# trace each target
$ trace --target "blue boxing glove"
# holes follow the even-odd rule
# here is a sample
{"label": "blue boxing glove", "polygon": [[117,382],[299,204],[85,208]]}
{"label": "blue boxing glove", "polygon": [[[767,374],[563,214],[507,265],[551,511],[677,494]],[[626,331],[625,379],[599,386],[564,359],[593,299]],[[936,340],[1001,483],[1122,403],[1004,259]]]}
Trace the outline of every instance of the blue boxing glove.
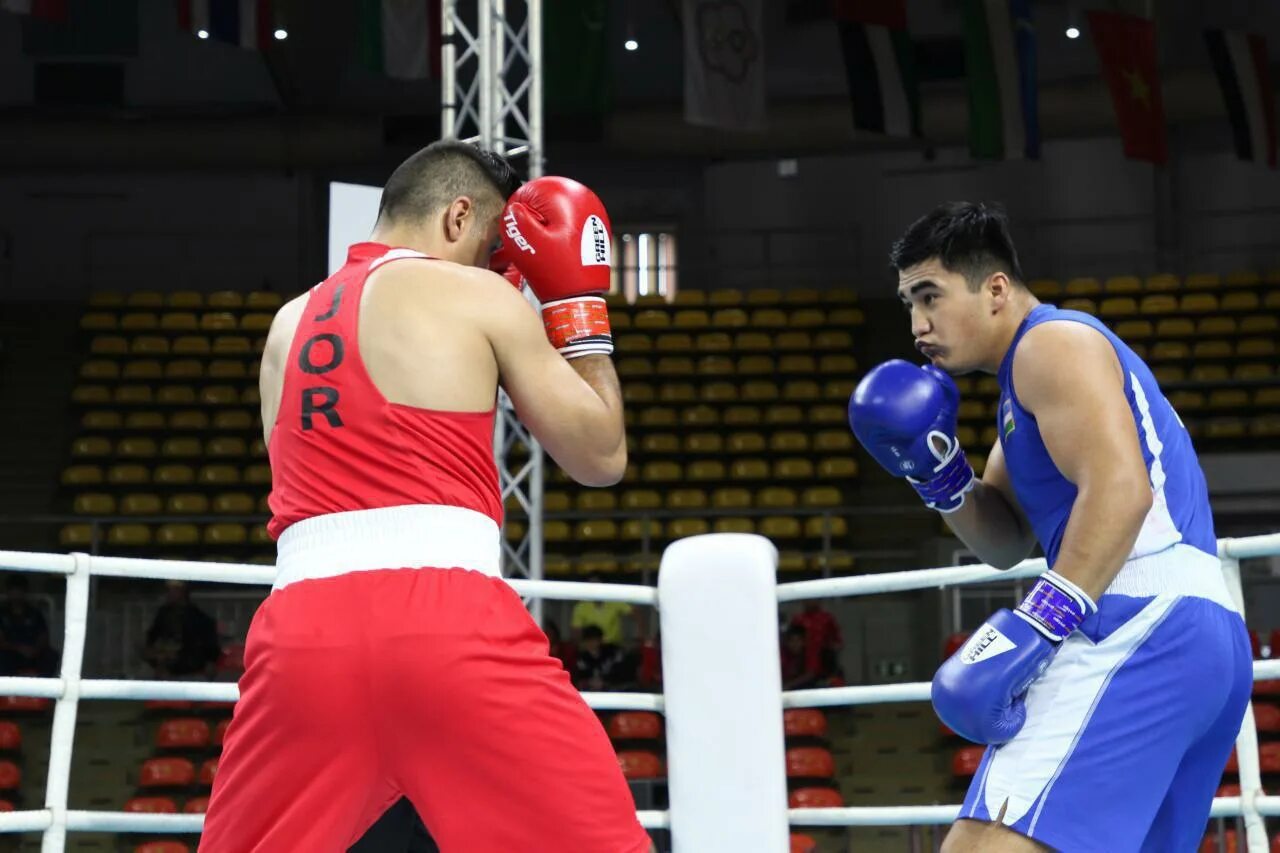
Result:
{"label": "blue boxing glove", "polygon": [[922,367],[896,359],[879,364],[861,380],[850,400],[848,410],[850,425],[857,438],[879,463],[894,476],[905,477],[930,507],[945,513],[959,509],[975,481],[974,472],[956,438],[959,392],[949,375],[931,365]]}
{"label": "blue boxing glove", "polygon": [[941,666],[933,678],[931,693],[933,705],[940,719],[959,735],[980,744],[1003,744],[1016,736],[1026,720],[1025,695],[1031,684],[1042,675],[1065,638],[1098,608],[1088,595],[1073,583],[1050,569],[1043,575],[1015,611],[1002,609],[993,614],[968,642]]}

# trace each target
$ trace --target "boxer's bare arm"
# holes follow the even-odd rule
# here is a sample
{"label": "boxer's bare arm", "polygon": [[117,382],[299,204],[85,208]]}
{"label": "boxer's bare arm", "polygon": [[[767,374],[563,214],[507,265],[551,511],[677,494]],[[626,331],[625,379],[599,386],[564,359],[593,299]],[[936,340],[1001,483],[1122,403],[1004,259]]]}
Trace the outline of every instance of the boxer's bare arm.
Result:
{"label": "boxer's bare arm", "polygon": [[1001,569],[1010,568],[1029,556],[1036,543],[1035,533],[1021,511],[1010,482],[1001,447],[997,442],[989,454],[982,479],[965,498],[963,506],[957,511],[943,515],[953,532],[984,562]]}
{"label": "boxer's bare arm", "polygon": [[279,409],[285,365],[296,329],[307,303],[307,294],[303,294],[284,305],[277,313],[271,324],[260,365],[259,384],[264,441],[268,441]]}
{"label": "boxer's bare arm", "polygon": [[609,356],[587,356],[567,361],[549,343],[539,315],[518,291],[497,274],[477,270],[477,294],[485,307],[484,324],[497,361],[501,383],[511,398],[520,419],[554,459],[575,481],[592,487],[616,484],[625,472],[627,458],[622,399],[618,378]]}

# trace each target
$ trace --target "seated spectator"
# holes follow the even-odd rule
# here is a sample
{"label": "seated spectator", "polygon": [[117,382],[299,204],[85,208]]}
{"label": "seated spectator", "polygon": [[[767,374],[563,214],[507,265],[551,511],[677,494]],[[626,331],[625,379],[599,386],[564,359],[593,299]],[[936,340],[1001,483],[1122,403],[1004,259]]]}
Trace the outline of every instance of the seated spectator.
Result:
{"label": "seated spectator", "polygon": [[842,640],[839,626],[832,614],[822,608],[819,601],[806,601],[803,610],[792,617],[790,624],[804,628],[806,639],[805,653],[806,657],[806,668],[818,673],[820,677],[826,678],[836,674],[839,669],[838,655],[842,647]]}
{"label": "seated spectator", "polygon": [[598,626],[590,625],[582,629],[582,638],[579,645],[573,680],[579,690],[592,691],[621,688],[632,680],[627,673],[627,658],[617,646],[603,642],[603,633]]}
{"label": "seated spectator", "polygon": [[7,594],[0,611],[0,675],[32,675],[50,677],[58,674],[59,662],[57,653],[50,647],[47,623],[41,611],[27,599],[28,577],[21,573],[10,573],[6,584]]}
{"label": "seated spectator", "polygon": [[807,637],[805,629],[801,626],[793,623],[784,631],[780,652],[782,686],[784,690],[806,689],[819,686],[820,675],[818,669],[809,665],[809,659],[806,653]]}
{"label": "seated spectator", "polygon": [[189,599],[187,585],[181,581],[171,580],[166,583],[166,598],[156,615],[147,633],[143,659],[152,666],[157,677],[182,677],[199,676],[213,678],[215,665],[222,654],[215,621]]}
{"label": "seated spectator", "polygon": [[573,644],[563,641],[557,622],[547,619],[545,633],[548,639],[550,656],[559,659],[567,672],[573,673],[577,655]]}
{"label": "seated spectator", "polygon": [[[624,643],[623,617],[634,617],[632,605],[622,602],[581,601],[576,603],[572,611],[571,622],[572,633],[576,639],[581,639],[583,630],[588,626],[595,626],[601,630],[604,644],[620,646]],[[590,583],[602,583],[600,575],[593,573],[585,579]]]}

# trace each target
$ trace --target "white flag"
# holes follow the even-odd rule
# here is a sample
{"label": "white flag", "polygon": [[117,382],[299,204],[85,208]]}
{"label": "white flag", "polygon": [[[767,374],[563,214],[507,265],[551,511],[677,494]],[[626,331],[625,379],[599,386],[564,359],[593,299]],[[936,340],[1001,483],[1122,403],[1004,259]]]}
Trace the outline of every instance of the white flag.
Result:
{"label": "white flag", "polygon": [[763,0],[684,0],[685,90],[685,120],[693,124],[741,130],[762,129],[765,123],[765,92],[763,62],[762,13]]}

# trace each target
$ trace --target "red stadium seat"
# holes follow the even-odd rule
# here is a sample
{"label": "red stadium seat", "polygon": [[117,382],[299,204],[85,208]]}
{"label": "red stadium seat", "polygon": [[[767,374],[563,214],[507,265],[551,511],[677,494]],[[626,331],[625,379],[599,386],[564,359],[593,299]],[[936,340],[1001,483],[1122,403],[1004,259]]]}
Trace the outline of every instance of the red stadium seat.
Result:
{"label": "red stadium seat", "polygon": [[15,723],[10,721],[0,721],[0,750],[13,751],[19,750],[21,746],[21,734],[19,726]]}
{"label": "red stadium seat", "polygon": [[1200,848],[1200,853],[1219,853],[1224,850],[1228,853],[1238,853],[1238,845],[1237,834],[1234,829],[1228,829],[1224,834],[1224,846],[1220,848],[1217,833],[1211,832],[1205,836]]}
{"label": "red stadium seat", "polygon": [[188,700],[147,700],[144,704],[144,708],[148,711],[159,711],[178,710],[189,711],[194,708],[194,703]]}
{"label": "red stadium seat", "polygon": [[224,741],[227,729],[231,721],[230,719],[223,719],[218,722],[214,730],[212,741],[213,745],[221,747]]}
{"label": "red stadium seat", "polygon": [[161,796],[148,796],[144,797],[135,797],[126,802],[123,811],[133,813],[156,813],[173,814],[179,811],[173,798]]}
{"label": "red stadium seat", "polygon": [[1274,741],[1259,744],[1259,759],[1261,772],[1265,774],[1270,773],[1280,773],[1280,742]]}
{"label": "red stadium seat", "polygon": [[1270,847],[1270,853],[1280,853],[1280,833],[1278,833],[1272,837]]}
{"label": "red stadium seat", "polygon": [[0,790],[15,790],[20,787],[22,779],[22,774],[20,768],[12,761],[4,760],[0,762]]}
{"label": "red stadium seat", "polygon": [[16,810],[15,805],[11,801],[0,799],[0,812],[11,812]]}
{"label": "red stadium seat", "polygon": [[11,696],[7,697],[0,697],[0,713],[42,712],[49,710],[52,706],[52,700],[46,698]]}
{"label": "red stadium seat", "polygon": [[657,740],[663,737],[663,724],[661,719],[656,713],[645,711],[627,711],[615,714],[609,721],[607,731],[611,739],[618,740]]}
{"label": "red stadium seat", "polygon": [[163,749],[206,749],[210,743],[210,729],[207,721],[197,718],[178,718],[165,720],[160,724],[156,738],[157,747]]}
{"label": "red stadium seat", "polygon": [[1257,631],[1251,631],[1249,633],[1253,659],[1258,659],[1262,657],[1261,652],[1261,644],[1260,637]]}
{"label": "red stadium seat", "polygon": [[163,840],[161,841],[152,841],[141,844],[134,848],[134,853],[191,853],[191,849],[186,843],[172,840]]}
{"label": "red stadium seat", "polygon": [[957,736],[955,731],[953,730],[939,719],[939,731],[942,737],[947,738],[953,738]]}
{"label": "red stadium seat", "polygon": [[215,777],[217,772],[219,762],[219,758],[212,758],[205,761],[200,768],[198,780],[202,786],[212,786]]}
{"label": "red stadium seat", "polygon": [[174,757],[148,759],[142,766],[139,777],[139,787],[148,788],[184,787],[191,785],[195,777],[195,771],[193,763],[189,759]]}
{"label": "red stadium seat", "polygon": [[201,796],[193,798],[187,801],[183,808],[183,813],[194,814],[202,814],[207,812],[210,797]]}
{"label": "red stadium seat", "polygon": [[1261,680],[1255,681],[1253,691],[1253,696],[1280,696],[1280,679],[1271,679],[1269,680]]}
{"label": "red stadium seat", "polygon": [[1233,775],[1238,773],[1238,758],[1236,750],[1233,748],[1224,768],[1224,773],[1233,774]]}
{"label": "red stadium seat", "polygon": [[624,776],[628,779],[642,779],[661,778],[664,774],[663,764],[661,759],[653,752],[624,750],[617,753],[617,757]]}
{"label": "red stadium seat", "polygon": [[[1275,629],[1270,632],[1268,644],[1271,650],[1271,656],[1273,657],[1280,656],[1280,629]],[[1255,652],[1255,657],[1259,656]]]}
{"label": "red stadium seat", "polygon": [[961,648],[971,635],[971,632],[956,632],[947,637],[944,644],[943,659],[948,659],[957,651]]}
{"label": "red stadium seat", "polygon": [[1280,706],[1267,703],[1256,703],[1253,708],[1257,730],[1261,732],[1280,732]]}
{"label": "red stadium seat", "polygon": [[1214,795],[1219,798],[1224,797],[1236,797],[1241,795],[1241,788],[1239,784],[1221,784]]}
{"label": "red stadium seat", "polygon": [[827,733],[827,719],[823,712],[814,708],[801,708],[784,710],[784,729],[786,737],[825,737]]}
{"label": "red stadium seat", "polygon": [[980,746],[967,746],[958,749],[953,753],[951,767],[953,776],[960,778],[968,778],[974,776],[981,762],[985,748]]}
{"label": "red stadium seat", "polygon": [[793,832],[790,836],[790,853],[816,853],[817,849],[817,841],[810,836]]}
{"label": "red stadium seat", "polygon": [[786,750],[786,766],[787,776],[791,778],[832,778],[834,774],[834,761],[832,755],[827,749],[820,747],[794,747]]}
{"label": "red stadium seat", "polygon": [[843,807],[844,803],[843,798],[839,790],[827,787],[804,787],[792,791],[789,796],[789,808],[820,808]]}

